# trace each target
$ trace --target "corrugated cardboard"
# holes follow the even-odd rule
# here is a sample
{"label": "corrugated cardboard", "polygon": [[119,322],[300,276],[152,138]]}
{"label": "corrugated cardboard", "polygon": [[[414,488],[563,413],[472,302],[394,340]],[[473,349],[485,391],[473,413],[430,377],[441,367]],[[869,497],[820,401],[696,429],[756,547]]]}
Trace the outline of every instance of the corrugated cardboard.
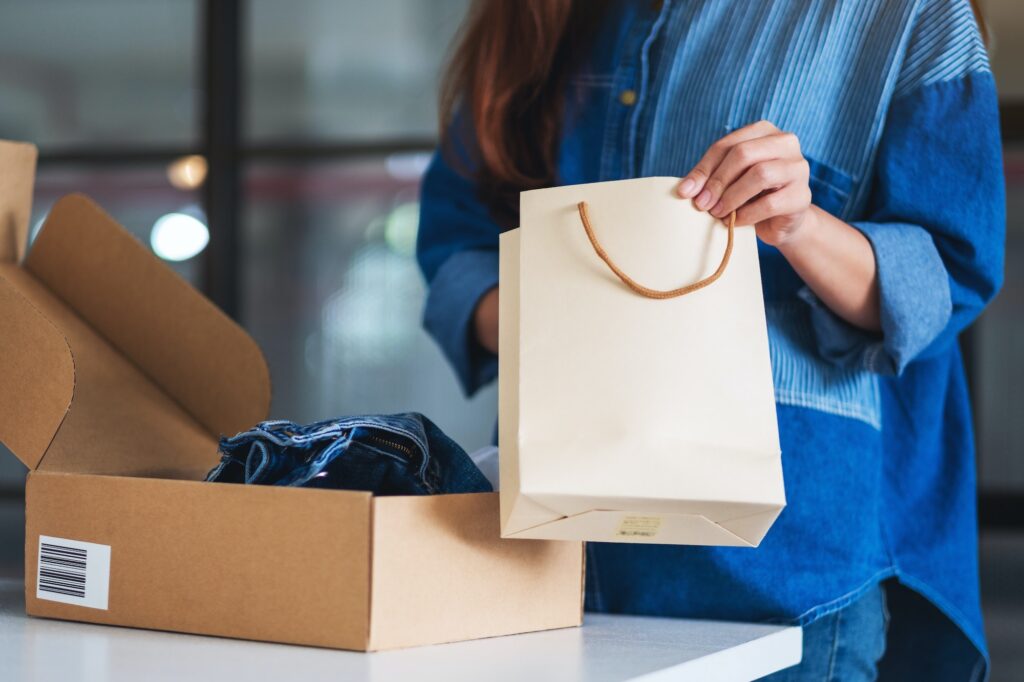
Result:
{"label": "corrugated cardboard", "polygon": [[[0,438],[29,468],[26,503],[26,609],[30,615],[203,634],[361,650],[392,648],[579,625],[581,621],[582,549],[580,543],[504,541],[499,538],[498,494],[376,498],[368,493],[205,483],[201,479],[217,460],[217,436],[238,432],[265,418],[270,400],[269,376],[261,352],[247,334],[167,268],[88,199],[74,195],[57,202],[23,262],[34,147],[0,142],[0,249]],[[38,598],[36,590],[40,535],[110,546],[109,596],[106,610]]]}
{"label": "corrugated cardboard", "polygon": [[521,227],[501,234],[499,399],[502,529],[504,537],[675,544],[757,546],[785,504],[775,404],[755,233],[751,228],[736,228],[729,266],[715,283],[687,296],[658,300],[638,296],[617,279],[596,254],[582,226],[577,203],[587,201],[601,241],[623,269],[648,286],[666,290],[707,277],[718,268],[729,232],[716,220],[675,196],[676,178],[643,178],[532,190],[521,195]]}

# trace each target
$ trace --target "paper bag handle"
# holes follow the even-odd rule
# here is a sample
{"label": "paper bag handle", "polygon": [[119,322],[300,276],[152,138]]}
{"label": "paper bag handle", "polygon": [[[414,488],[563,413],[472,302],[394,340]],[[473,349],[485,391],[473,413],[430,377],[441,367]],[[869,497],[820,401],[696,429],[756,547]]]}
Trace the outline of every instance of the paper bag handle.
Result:
{"label": "paper bag handle", "polygon": [[733,238],[736,214],[732,212],[729,217],[727,243],[721,263],[713,274],[697,282],[670,290],[656,290],[643,286],[628,276],[615,264],[597,239],[590,222],[586,202],[582,201],[578,203],[579,215],[588,238],[596,253],[622,282],[635,292],[643,296],[654,299],[666,299],[682,296],[704,288],[715,282],[724,272],[729,262],[733,247]]}

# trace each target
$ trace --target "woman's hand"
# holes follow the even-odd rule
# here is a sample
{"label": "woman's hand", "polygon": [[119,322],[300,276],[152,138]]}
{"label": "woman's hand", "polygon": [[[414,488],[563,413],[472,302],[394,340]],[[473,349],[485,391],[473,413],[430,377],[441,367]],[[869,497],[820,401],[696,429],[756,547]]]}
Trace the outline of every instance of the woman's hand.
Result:
{"label": "woman's hand", "polygon": [[499,288],[495,287],[483,295],[479,301],[474,311],[473,317],[474,333],[481,346],[492,353],[498,354],[499,321]]}
{"label": "woman's hand", "polygon": [[768,244],[779,246],[800,236],[811,214],[811,193],[809,187],[809,165],[803,156],[796,135],[781,131],[769,121],[761,121],[736,130],[713,144],[694,168],[681,181],[677,190],[681,198],[692,198],[696,207],[718,218],[724,218],[736,210],[736,224],[754,225],[759,238]]}
{"label": "woman's hand", "polygon": [[852,324],[870,331],[880,331],[880,298],[875,257],[871,244],[859,230],[812,204],[809,183],[809,166],[801,151],[799,142],[795,134],[782,132],[770,122],[762,121],[737,130],[714,143],[695,167],[681,180],[677,190],[680,197],[692,198],[698,210],[707,210],[717,218],[724,218],[735,210],[737,225],[754,225],[759,238],[778,249],[813,292],[835,313]]}

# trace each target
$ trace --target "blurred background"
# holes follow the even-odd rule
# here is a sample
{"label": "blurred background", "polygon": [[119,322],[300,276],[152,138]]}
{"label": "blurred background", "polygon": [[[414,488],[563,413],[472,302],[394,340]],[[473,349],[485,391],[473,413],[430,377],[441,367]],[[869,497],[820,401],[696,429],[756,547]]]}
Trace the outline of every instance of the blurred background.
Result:
{"label": "blurred background", "polygon": [[[489,442],[497,412],[494,387],[467,401],[441,355],[419,326],[425,289],[414,259],[418,209],[418,181],[436,141],[436,90],[439,71],[468,0],[2,0],[0,7],[0,138],[33,141],[41,149],[32,221],[37,228],[57,197],[82,190],[244,325],[266,352],[274,382],[273,416],[302,422],[349,413],[423,410],[470,451]],[[1024,452],[1024,193],[1024,4],[1017,0],[984,1],[994,73],[1000,86],[1009,215],[1006,284],[996,302],[962,340],[970,373],[977,425],[984,598],[996,680],[1024,679]],[[0,576],[21,575],[23,466],[0,447]]]}

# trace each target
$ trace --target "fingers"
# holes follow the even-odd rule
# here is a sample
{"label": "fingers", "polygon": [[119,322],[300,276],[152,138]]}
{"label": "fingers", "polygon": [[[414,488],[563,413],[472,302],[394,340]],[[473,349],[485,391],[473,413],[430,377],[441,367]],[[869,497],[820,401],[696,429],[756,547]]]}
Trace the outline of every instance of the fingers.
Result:
{"label": "fingers", "polygon": [[798,213],[807,209],[811,201],[811,193],[806,183],[790,183],[780,189],[770,192],[736,210],[736,225],[754,225],[774,217]]}
{"label": "fingers", "polygon": [[725,189],[718,201],[709,211],[714,216],[720,218],[738,209],[762,193],[778,189],[792,183],[808,184],[809,168],[807,162],[802,159],[773,159],[753,164]]}
{"label": "fingers", "polygon": [[701,210],[708,210],[717,204],[726,190],[749,169],[762,162],[774,159],[782,159],[799,156],[799,146],[794,135],[786,133],[777,133],[771,135],[741,142],[731,148],[705,183],[704,187],[694,200],[695,206]]}
{"label": "fingers", "polygon": [[778,132],[777,128],[768,121],[760,121],[740,128],[727,135],[711,145],[697,165],[681,180],[677,188],[677,192],[681,198],[691,198],[695,196],[703,189],[706,182],[714,171],[720,164],[731,148],[742,142],[754,139]]}

